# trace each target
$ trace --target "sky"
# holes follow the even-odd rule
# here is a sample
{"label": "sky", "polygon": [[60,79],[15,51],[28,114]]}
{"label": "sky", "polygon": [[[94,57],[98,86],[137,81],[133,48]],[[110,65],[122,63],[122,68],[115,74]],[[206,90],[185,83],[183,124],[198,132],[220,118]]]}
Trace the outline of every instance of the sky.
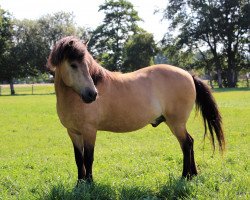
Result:
{"label": "sky", "polygon": [[[60,11],[73,12],[77,25],[86,27],[95,28],[101,23],[104,17],[103,13],[98,12],[99,6],[105,2],[105,0],[0,0],[0,5],[4,10],[8,10],[15,18],[20,19],[37,19],[43,15],[47,14],[51,14]],[[128,0],[134,5],[134,9],[138,12],[139,16],[144,20],[138,24],[147,31],[154,34],[156,42],[162,39],[162,38],[167,31],[167,21],[161,21],[162,17],[162,13],[154,14],[155,9],[161,9],[165,8],[167,4],[167,0]]]}

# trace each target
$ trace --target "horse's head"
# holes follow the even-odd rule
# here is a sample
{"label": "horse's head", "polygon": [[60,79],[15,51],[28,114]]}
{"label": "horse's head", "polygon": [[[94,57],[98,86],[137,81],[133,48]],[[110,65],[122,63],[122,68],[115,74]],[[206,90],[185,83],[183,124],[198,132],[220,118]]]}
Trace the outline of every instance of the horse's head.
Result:
{"label": "horse's head", "polygon": [[80,40],[74,37],[70,36],[71,37],[66,37],[58,41],[52,50],[49,57],[48,62],[50,68],[56,68],[56,76],[58,72],[58,74],[61,78],[65,85],[72,88],[75,92],[79,94],[85,103],[90,103],[96,100],[97,90],[91,77],[89,68],[91,67],[93,59],[87,50],[86,44]]}

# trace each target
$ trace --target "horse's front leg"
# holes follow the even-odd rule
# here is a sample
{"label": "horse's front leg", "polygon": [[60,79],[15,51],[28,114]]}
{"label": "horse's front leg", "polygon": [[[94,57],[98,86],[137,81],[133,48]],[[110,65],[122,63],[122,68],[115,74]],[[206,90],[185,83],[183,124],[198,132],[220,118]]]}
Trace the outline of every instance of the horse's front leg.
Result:
{"label": "horse's front leg", "polygon": [[73,143],[74,147],[75,159],[78,170],[78,182],[80,182],[82,180],[86,180],[87,182],[91,182],[93,181],[92,168],[94,157],[94,146],[90,144],[86,143],[84,145],[83,151],[80,151]]}
{"label": "horse's front leg", "polygon": [[84,179],[88,182],[92,182],[93,181],[92,168],[93,163],[94,159],[94,145],[90,143],[86,142],[85,141],[84,148],[84,153],[83,160],[86,172],[85,175]]}
{"label": "horse's front leg", "polygon": [[82,134],[79,132],[68,130],[69,135],[73,143],[74,148],[75,160],[77,166],[78,172],[78,183],[82,181],[82,180],[86,180],[87,182],[91,182],[93,181],[92,168],[94,157],[94,148],[96,136],[96,131],[92,131],[84,132],[86,134]]}
{"label": "horse's front leg", "polygon": [[75,159],[75,161],[77,166],[78,172],[78,182],[79,182],[85,178],[86,174],[86,172],[84,164],[83,151],[83,147],[81,151],[73,142],[74,149]]}
{"label": "horse's front leg", "polygon": [[88,127],[85,127],[83,132],[84,148],[83,160],[84,166],[86,171],[84,179],[88,182],[92,182],[93,181],[92,164],[93,166],[94,156],[94,150],[96,138],[96,129]]}

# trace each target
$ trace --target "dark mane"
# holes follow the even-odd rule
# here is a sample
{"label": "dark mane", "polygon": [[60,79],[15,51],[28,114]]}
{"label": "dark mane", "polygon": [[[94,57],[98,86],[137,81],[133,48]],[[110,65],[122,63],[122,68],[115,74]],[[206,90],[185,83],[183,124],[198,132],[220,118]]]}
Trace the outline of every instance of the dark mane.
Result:
{"label": "dark mane", "polygon": [[110,78],[111,76],[111,72],[99,65],[88,52],[87,52],[85,57],[89,67],[89,72],[95,85],[99,84],[98,83],[104,79]]}
{"label": "dark mane", "polygon": [[73,36],[69,36],[63,38],[57,42],[55,46],[53,48],[49,56],[47,66],[52,70],[56,67],[60,65],[65,59],[71,61],[75,60],[81,62],[85,61],[89,68],[89,72],[92,78],[95,85],[96,85],[102,80],[106,78],[111,76],[111,72],[100,66],[93,58],[89,53],[85,44],[79,39]]}
{"label": "dark mane", "polygon": [[49,56],[48,63],[48,67],[52,69],[58,66],[62,63],[64,59],[73,60],[81,61],[83,60],[86,49],[86,45],[80,40],[73,36],[67,36],[69,37],[65,37],[58,41],[53,48]]}

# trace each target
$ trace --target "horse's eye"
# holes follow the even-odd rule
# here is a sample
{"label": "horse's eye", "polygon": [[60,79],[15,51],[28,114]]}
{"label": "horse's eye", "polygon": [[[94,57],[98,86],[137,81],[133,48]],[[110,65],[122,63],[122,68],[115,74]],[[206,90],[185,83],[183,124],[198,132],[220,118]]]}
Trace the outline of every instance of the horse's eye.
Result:
{"label": "horse's eye", "polygon": [[78,65],[74,64],[69,65],[74,69],[78,68],[77,67],[77,66]]}

